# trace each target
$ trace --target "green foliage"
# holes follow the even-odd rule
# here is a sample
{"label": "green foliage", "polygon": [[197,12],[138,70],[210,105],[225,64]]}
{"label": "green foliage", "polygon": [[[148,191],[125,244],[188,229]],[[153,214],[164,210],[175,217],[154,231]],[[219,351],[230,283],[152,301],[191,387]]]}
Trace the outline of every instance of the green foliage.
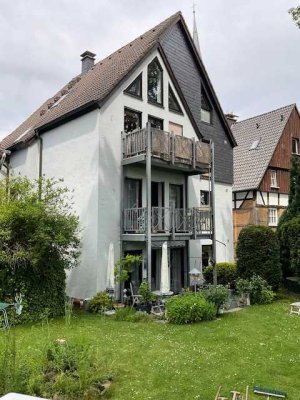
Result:
{"label": "green foliage", "polygon": [[275,293],[273,292],[271,288],[264,279],[257,275],[253,275],[250,280],[240,279],[236,283],[238,293],[242,296],[243,295],[249,295],[250,297],[251,304],[264,304],[271,303],[275,297]]}
{"label": "green foliage", "polygon": [[284,247],[288,250],[289,258],[289,269],[300,278],[300,215],[299,215],[281,225],[279,236],[281,241],[284,242]]}
{"label": "green foliage", "polygon": [[169,299],[166,303],[166,313],[167,319],[170,323],[179,324],[188,324],[207,320],[211,320],[215,318],[217,311],[215,305],[209,302],[202,296],[198,294],[185,294],[187,295],[174,296]]}
{"label": "green foliage", "polygon": [[116,281],[121,283],[127,281],[129,278],[129,274],[135,270],[137,268],[138,268],[142,261],[142,257],[137,255],[135,255],[127,254],[126,256],[122,258],[116,263],[115,268],[115,277]]}
{"label": "green foliage", "polygon": [[100,291],[90,300],[89,305],[89,311],[93,312],[94,313],[98,313],[102,314],[111,307],[111,299],[105,291]]}
{"label": "green foliage", "polygon": [[146,313],[138,311],[129,307],[125,307],[123,308],[117,309],[115,315],[115,320],[119,321],[136,322],[149,322],[153,320],[152,316]]}
{"label": "green foliage", "polygon": [[289,12],[291,15],[293,20],[298,28],[300,28],[300,6],[292,8],[289,11]]}
{"label": "green foliage", "polygon": [[78,261],[80,244],[79,237],[79,219],[70,211],[72,207],[70,194],[67,188],[62,187],[62,182],[44,178],[33,181],[20,177],[12,177],[8,180],[0,180],[0,299],[12,302],[16,291],[23,295],[23,311],[18,321],[30,321],[41,319],[44,308],[49,308],[49,316],[62,315],[64,311],[65,289],[65,270],[75,267]]}
{"label": "green foliage", "polygon": [[139,292],[140,295],[142,296],[140,302],[142,304],[151,304],[153,300],[154,302],[155,297],[151,291],[147,280],[143,280],[140,285]]}
{"label": "green foliage", "polygon": [[211,303],[215,305],[217,310],[219,311],[219,309],[227,303],[229,298],[229,292],[227,288],[221,285],[219,285],[215,287],[211,287],[207,289],[201,290],[201,293],[206,300]]}
{"label": "green foliage", "polygon": [[279,242],[276,234],[270,227],[262,226],[248,226],[243,228],[239,236],[236,250],[237,258],[237,269],[238,275],[242,278],[247,279],[251,278],[253,274],[257,274],[266,280],[274,289],[278,288],[281,282],[282,275],[280,262],[279,249]]}
{"label": "green foliage", "polygon": [[[218,263],[216,264],[217,272],[217,276],[218,284],[225,285],[229,284],[230,286],[234,285],[235,281],[237,278],[237,267],[235,263],[225,262],[221,262],[223,263]],[[211,265],[207,267],[206,267],[203,273],[206,281],[211,284],[213,283],[213,266]]]}
{"label": "green foliage", "polygon": [[[294,230],[295,226],[295,222],[291,224],[291,228],[288,227],[287,223],[300,215],[300,160],[298,156],[293,156],[291,162],[292,160],[292,166],[290,174],[290,184],[289,203],[287,208],[281,217],[279,221],[278,228],[277,230],[280,243],[280,258],[283,270],[283,273],[285,277],[295,273],[297,273],[298,267],[295,266],[296,260],[295,253],[298,247],[294,248],[294,243],[290,239],[289,231]],[[298,233],[294,231],[298,238]]]}

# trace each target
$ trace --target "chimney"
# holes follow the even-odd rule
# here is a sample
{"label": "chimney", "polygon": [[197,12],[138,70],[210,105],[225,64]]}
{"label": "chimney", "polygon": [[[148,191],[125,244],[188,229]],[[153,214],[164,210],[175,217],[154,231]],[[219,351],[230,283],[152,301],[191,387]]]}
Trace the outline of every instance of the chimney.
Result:
{"label": "chimney", "polygon": [[87,72],[94,66],[95,58],[96,54],[93,53],[89,51],[85,51],[85,52],[81,54],[82,60],[81,58],[82,64],[82,72],[83,74]]}
{"label": "chimney", "polygon": [[229,127],[230,127],[237,122],[238,116],[237,116],[232,113],[229,113],[225,114],[225,117],[228,123]]}

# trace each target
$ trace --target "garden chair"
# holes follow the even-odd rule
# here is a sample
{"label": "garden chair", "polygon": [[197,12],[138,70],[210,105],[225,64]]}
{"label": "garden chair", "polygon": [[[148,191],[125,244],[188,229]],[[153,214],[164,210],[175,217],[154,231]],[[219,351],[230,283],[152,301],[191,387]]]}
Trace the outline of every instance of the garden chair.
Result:
{"label": "garden chair", "polygon": [[0,303],[0,312],[2,312],[3,316],[3,320],[4,328],[7,329],[10,327],[7,313],[7,309],[12,306],[13,307],[15,307],[16,313],[18,315],[20,315],[22,313],[22,309],[23,307],[21,303],[22,303],[22,298],[21,294],[17,294],[15,298],[15,303]]}
{"label": "garden chair", "polygon": [[134,294],[132,282],[130,282],[130,286],[131,296],[132,303],[131,308],[135,307],[134,306],[139,304],[142,296],[137,294]]}

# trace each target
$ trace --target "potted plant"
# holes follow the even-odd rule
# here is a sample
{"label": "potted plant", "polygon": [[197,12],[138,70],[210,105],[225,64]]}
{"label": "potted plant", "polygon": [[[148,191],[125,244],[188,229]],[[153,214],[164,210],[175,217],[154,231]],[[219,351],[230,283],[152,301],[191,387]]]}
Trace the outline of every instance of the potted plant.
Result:
{"label": "potted plant", "polygon": [[148,284],[147,280],[143,280],[140,285],[139,291],[139,295],[141,296],[139,304],[138,303],[137,308],[139,311],[143,311],[149,313],[151,312],[152,304],[152,303],[155,299],[155,297],[151,291]]}

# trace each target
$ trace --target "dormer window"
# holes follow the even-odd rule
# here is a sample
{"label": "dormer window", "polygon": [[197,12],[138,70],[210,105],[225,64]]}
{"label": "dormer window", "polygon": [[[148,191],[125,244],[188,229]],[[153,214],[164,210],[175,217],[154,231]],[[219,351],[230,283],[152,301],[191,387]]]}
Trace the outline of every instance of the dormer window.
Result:
{"label": "dormer window", "polygon": [[142,73],[125,89],[124,93],[128,94],[130,95],[141,99],[142,97]]}
{"label": "dormer window", "polygon": [[295,138],[292,138],[292,153],[295,154],[299,155],[299,139]]}
{"label": "dormer window", "polygon": [[163,71],[161,66],[157,58],[155,58],[148,66],[148,101],[154,104],[163,105]]}
{"label": "dormer window", "polygon": [[209,101],[207,96],[203,89],[201,92],[201,121],[206,123],[211,124],[212,122],[212,108]]}

